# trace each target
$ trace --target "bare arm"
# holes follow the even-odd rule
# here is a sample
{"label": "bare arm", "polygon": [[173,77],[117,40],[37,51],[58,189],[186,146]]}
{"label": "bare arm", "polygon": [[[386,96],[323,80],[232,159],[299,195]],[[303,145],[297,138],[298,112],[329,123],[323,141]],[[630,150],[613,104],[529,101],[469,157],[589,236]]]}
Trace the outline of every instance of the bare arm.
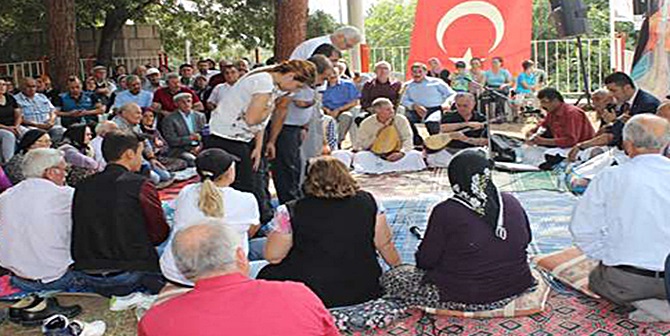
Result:
{"label": "bare arm", "polygon": [[245,114],[244,119],[247,124],[251,126],[256,125],[261,123],[268,117],[272,110],[269,107],[270,103],[271,95],[270,93],[261,93],[259,94],[254,94]]}
{"label": "bare arm", "polygon": [[356,99],[341,107],[334,110],[333,109],[333,114],[335,114],[337,116],[343,112],[345,112],[355,107],[359,104],[359,100],[357,99]]}
{"label": "bare arm", "polygon": [[286,234],[273,232],[268,235],[267,240],[264,251],[264,256],[267,261],[271,264],[277,264],[281,262],[288,254],[291,248],[293,243],[292,238],[292,234]]}
{"label": "bare arm", "polygon": [[94,109],[90,110],[83,111],[82,114],[83,115],[99,115],[104,113],[104,106],[99,102],[95,104]]}
{"label": "bare arm", "polygon": [[386,214],[378,214],[376,220],[374,242],[376,248],[388,266],[393,267],[401,265],[401,259],[397,251],[393,242],[393,235],[391,230],[387,223]]}

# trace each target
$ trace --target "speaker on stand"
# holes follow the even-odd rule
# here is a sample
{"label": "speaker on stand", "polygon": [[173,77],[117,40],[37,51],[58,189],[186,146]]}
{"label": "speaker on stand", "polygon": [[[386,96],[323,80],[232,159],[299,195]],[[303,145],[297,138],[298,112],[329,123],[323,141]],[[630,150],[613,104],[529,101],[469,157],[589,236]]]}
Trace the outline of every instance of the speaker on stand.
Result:
{"label": "speaker on stand", "polygon": [[584,90],[584,94],[580,96],[576,104],[579,104],[582,98],[586,98],[589,105],[591,104],[590,84],[589,75],[586,68],[582,45],[581,36],[590,33],[590,26],[587,15],[588,10],[581,0],[550,0],[552,12],[552,17],[558,32],[561,38],[572,37],[576,37],[581,71],[583,75]]}

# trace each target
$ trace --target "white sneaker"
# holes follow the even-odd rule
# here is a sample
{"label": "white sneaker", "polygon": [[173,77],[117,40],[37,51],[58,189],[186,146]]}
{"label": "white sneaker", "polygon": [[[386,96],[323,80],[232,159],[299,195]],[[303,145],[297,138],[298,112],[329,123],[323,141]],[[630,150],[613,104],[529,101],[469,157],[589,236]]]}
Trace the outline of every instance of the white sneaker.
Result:
{"label": "white sneaker", "polygon": [[110,311],[124,311],[135,307],[146,300],[146,295],[140,292],[134,292],[130,294],[125,296],[113,296],[110,300]]}
{"label": "white sneaker", "polygon": [[73,335],[80,336],[103,336],[106,330],[106,325],[104,321],[94,321],[89,323],[76,320],[72,320],[68,326],[72,332]]}

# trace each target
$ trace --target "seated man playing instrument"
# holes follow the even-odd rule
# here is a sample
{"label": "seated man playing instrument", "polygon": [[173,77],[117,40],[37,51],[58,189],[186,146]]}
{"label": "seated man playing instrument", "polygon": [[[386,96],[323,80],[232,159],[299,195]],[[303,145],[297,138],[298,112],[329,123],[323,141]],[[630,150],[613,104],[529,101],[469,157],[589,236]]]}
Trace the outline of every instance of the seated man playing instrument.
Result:
{"label": "seated man playing instrument", "polygon": [[549,168],[560,161],[567,156],[568,149],[579,143],[591,139],[595,133],[593,127],[585,113],[578,107],[565,103],[563,97],[559,91],[553,88],[546,88],[538,91],[538,98],[543,109],[547,111],[547,115],[538,126],[526,133],[526,143],[530,146],[535,146],[526,149],[526,153],[524,153],[525,163],[532,164],[538,164],[542,162],[546,156],[549,156],[547,168]]}
{"label": "seated man playing instrument", "polygon": [[332,154],[349,166],[353,165],[355,172],[372,174],[395,172],[420,171],[426,167],[421,153],[413,149],[412,134],[409,122],[405,116],[395,114],[392,102],[386,98],[377,98],[372,105],[376,113],[367,118],[361,123],[355,143],[353,151],[337,151]]}
{"label": "seated man playing instrument", "polygon": [[[448,113],[443,118],[443,123],[440,128],[442,135],[439,136],[437,147],[434,147],[430,140],[426,139],[426,146],[429,153],[427,156],[428,165],[432,167],[447,167],[451,158],[452,154],[465,148],[478,147],[482,147],[487,145],[486,119],[481,113],[475,111],[476,103],[474,95],[467,92],[458,92],[455,98],[456,112]],[[445,134],[449,135],[447,137],[441,136]]]}

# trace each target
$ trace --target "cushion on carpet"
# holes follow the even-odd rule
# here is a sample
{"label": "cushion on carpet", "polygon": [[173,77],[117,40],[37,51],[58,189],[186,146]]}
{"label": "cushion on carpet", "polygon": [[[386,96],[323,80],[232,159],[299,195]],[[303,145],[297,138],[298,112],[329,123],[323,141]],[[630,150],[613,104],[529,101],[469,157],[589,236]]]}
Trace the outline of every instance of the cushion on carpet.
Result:
{"label": "cushion on carpet", "polygon": [[587,258],[577,247],[571,247],[564,250],[544,255],[539,255],[532,258],[533,261],[539,269],[547,271],[554,277],[565,284],[586,295],[593,298],[600,298],[588,288],[588,280],[590,272],[598,265],[598,261]]}
{"label": "cushion on carpet", "polygon": [[442,315],[467,318],[484,318],[515,317],[526,316],[538,313],[544,311],[545,307],[550,291],[550,287],[538,270],[533,269],[532,272],[538,283],[536,289],[522,295],[502,308],[494,310],[474,312],[470,312],[429,308],[423,308],[428,313],[438,315]]}

